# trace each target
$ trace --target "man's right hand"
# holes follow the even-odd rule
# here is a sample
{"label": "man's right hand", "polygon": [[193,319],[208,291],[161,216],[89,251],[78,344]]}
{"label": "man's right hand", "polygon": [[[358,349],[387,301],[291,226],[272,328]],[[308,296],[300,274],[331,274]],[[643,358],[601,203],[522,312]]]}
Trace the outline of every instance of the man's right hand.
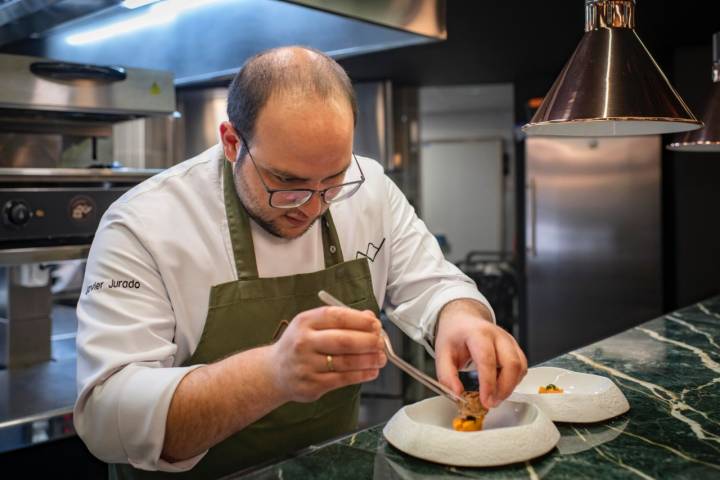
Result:
{"label": "man's right hand", "polygon": [[[288,401],[307,402],[315,401],[327,392],[347,385],[360,383],[374,379],[387,361],[381,336],[381,324],[372,311],[361,311],[340,307],[322,307],[300,313],[291,322],[278,341],[270,347],[275,371],[275,386],[284,393]],[[328,354],[332,357],[332,372],[329,368]]]}
{"label": "man's right hand", "polygon": [[[182,379],[175,391],[168,412],[162,458],[169,461],[185,460],[199,454],[289,401],[306,402],[314,401],[329,391],[348,385],[375,379],[386,360],[380,335],[381,324],[371,311],[360,311],[339,307],[323,307],[300,313],[294,318],[280,338],[273,344],[243,351],[219,361],[192,370]],[[332,356],[333,372],[328,369],[328,355]]]}

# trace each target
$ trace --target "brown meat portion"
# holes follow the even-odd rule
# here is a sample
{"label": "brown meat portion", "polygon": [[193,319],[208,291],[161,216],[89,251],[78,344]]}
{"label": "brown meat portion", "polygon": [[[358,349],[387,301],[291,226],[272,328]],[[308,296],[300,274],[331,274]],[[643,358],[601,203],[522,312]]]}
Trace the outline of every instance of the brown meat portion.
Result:
{"label": "brown meat portion", "polygon": [[468,402],[465,405],[460,407],[460,417],[473,417],[482,419],[487,414],[487,410],[482,406],[479,395],[479,392],[475,391],[464,391],[461,396]]}

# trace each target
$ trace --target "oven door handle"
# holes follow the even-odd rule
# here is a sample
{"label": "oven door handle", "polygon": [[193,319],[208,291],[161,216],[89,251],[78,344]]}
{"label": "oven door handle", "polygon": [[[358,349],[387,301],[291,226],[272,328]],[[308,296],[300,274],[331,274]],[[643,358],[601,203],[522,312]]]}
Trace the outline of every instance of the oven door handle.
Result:
{"label": "oven door handle", "polygon": [[30,69],[32,73],[38,76],[52,80],[61,81],[87,80],[99,82],[114,82],[126,80],[127,76],[126,69],[122,67],[114,66],[102,66],[64,62],[35,62],[30,65]]}
{"label": "oven door handle", "polygon": [[530,231],[526,233],[526,252],[531,257],[537,257],[537,187],[535,178],[531,178],[526,186],[527,210],[526,214],[529,220],[526,225],[528,225]]}

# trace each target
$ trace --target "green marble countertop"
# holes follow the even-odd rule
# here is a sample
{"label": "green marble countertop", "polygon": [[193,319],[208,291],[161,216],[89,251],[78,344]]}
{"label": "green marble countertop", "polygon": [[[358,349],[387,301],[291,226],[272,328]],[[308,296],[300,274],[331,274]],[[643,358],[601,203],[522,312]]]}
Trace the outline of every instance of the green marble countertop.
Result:
{"label": "green marble countertop", "polygon": [[457,468],[432,463],[411,457],[389,445],[384,439],[380,425],[318,447],[308,449],[295,457],[243,475],[243,479],[377,479],[520,478],[538,479],[617,478],[707,478],[720,479],[720,296],[651,321],[604,340],[564,355],[543,364],[607,376],[617,383],[629,401],[632,409],[626,414],[608,421],[590,425],[574,424],[557,424],[562,437],[557,447],[547,455],[529,462],[494,468]]}

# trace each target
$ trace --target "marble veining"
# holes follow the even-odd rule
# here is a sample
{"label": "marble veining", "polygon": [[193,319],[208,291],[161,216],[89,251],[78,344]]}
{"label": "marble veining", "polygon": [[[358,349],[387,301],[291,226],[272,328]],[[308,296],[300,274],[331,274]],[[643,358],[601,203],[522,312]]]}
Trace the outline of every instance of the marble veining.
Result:
{"label": "marble veining", "polygon": [[557,424],[562,436],[556,448],[548,454],[532,461],[497,468],[464,468],[441,465],[413,458],[388,445],[382,435],[382,424],[299,454],[295,457],[247,474],[242,478],[263,479],[315,478],[320,479],[436,479],[463,478],[582,479],[586,478],[651,479],[681,478],[694,479],[720,479],[720,297],[716,297],[648,322],[612,337],[548,361],[542,365],[607,376],[619,386],[630,403],[631,410],[622,416],[594,424]]}
{"label": "marble veining", "polygon": [[529,477],[531,480],[535,480],[539,479],[539,478],[534,468],[530,462],[525,462]]}

